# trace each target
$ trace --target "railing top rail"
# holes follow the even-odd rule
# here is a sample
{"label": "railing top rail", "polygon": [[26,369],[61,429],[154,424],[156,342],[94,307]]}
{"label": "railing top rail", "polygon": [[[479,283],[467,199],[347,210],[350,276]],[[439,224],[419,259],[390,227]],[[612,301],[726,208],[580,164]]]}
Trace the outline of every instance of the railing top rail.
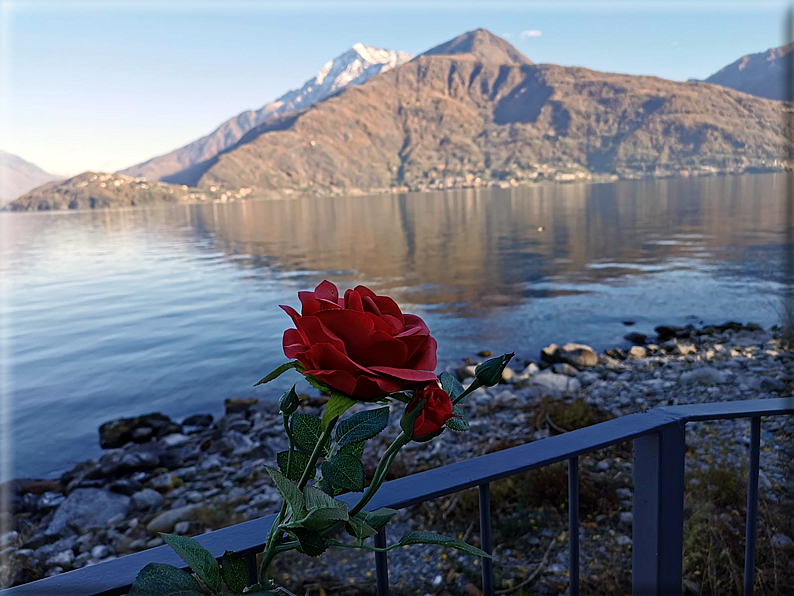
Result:
{"label": "railing top rail", "polygon": [[[794,414],[794,397],[689,405],[659,408],[611,420],[564,434],[474,458],[387,482],[370,503],[367,509],[383,507],[402,508],[594,451],[648,434],[670,424],[682,424],[693,421]],[[159,562],[184,567],[183,563],[169,547],[162,546],[2,591],[2,596],[86,596],[87,589],[95,596],[123,594],[131,585],[140,569],[150,562]],[[244,553],[260,549],[276,515],[269,515],[199,536],[197,540],[218,558],[227,550]],[[349,502],[356,502],[358,495],[350,494],[339,498]]]}

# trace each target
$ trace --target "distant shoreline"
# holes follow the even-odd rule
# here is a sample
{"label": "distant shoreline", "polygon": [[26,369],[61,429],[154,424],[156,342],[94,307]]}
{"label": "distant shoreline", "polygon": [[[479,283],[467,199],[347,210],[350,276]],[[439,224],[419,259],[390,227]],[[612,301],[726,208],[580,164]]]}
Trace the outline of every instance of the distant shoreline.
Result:
{"label": "distant shoreline", "polygon": [[[784,174],[787,170],[770,168],[764,171],[699,171],[683,175],[678,174],[660,175],[649,174],[645,175],[589,174],[585,177],[564,180],[543,178],[539,180],[524,181],[513,184],[486,184],[475,186],[454,186],[442,188],[410,189],[406,188],[376,189],[371,190],[351,189],[326,193],[301,192],[288,189],[283,191],[267,191],[267,194],[252,194],[243,198],[212,199],[176,201],[157,201],[136,205],[46,209],[37,209],[11,208],[16,200],[10,202],[0,209],[0,213],[47,213],[119,212],[136,211],[183,206],[206,205],[222,205],[236,203],[333,198],[347,196],[378,196],[408,194],[412,195],[421,194],[485,190],[489,191],[519,189],[548,186],[612,184],[623,182],[640,182],[674,180],[705,179],[720,177],[737,177],[765,175]],[[207,193],[223,195],[221,190],[210,191],[191,187],[187,189],[195,193]]]}

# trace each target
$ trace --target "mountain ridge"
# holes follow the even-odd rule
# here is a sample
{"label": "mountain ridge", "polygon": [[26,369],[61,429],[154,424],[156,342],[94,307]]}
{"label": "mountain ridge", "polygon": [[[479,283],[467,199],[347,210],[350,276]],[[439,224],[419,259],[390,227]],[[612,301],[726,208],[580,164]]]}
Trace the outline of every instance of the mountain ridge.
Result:
{"label": "mountain ridge", "polygon": [[356,43],[350,49],[326,63],[314,77],[306,81],[302,87],[287,92],[256,110],[247,110],[225,121],[210,133],[172,151],[121,170],[120,174],[182,184],[190,178],[181,173],[209,159],[238,142],[247,131],[277,116],[307,108],[349,85],[361,84],[373,76],[409,60],[411,56],[404,52],[388,50]]}
{"label": "mountain ridge", "polygon": [[[654,77],[599,72],[584,68],[534,64],[509,44],[485,30],[474,30],[457,37],[359,85],[350,85],[305,109],[273,118],[250,129],[233,145],[191,168],[188,183],[215,200],[351,193],[518,185],[541,180],[570,181],[782,170],[781,151],[785,137],[779,103],[700,81],[680,82]],[[27,197],[12,209],[63,208],[64,201],[50,192],[47,196]]]}
{"label": "mountain ridge", "polygon": [[0,208],[31,190],[45,183],[56,180],[61,180],[64,178],[45,171],[37,165],[14,154],[0,150]]}
{"label": "mountain ridge", "polygon": [[785,56],[794,50],[794,42],[786,45],[767,49],[766,51],[745,55],[708,77],[705,82],[715,84],[760,97],[777,100],[785,99],[784,80]]}

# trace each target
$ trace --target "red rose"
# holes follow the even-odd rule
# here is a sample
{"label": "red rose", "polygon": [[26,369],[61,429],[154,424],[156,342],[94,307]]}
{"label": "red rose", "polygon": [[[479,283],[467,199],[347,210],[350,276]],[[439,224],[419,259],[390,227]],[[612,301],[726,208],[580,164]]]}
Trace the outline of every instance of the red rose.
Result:
{"label": "red rose", "polygon": [[425,405],[414,423],[413,438],[421,438],[441,430],[449,419],[456,416],[452,412],[453,406],[450,396],[439,386],[437,382],[433,382],[416,391],[415,395],[408,408],[409,412],[423,400],[427,400]]}
{"label": "red rose", "polygon": [[425,323],[418,316],[402,313],[397,304],[389,297],[379,296],[363,285],[347,291],[341,299],[337,287],[329,281],[322,281],[313,292],[298,292],[302,307],[301,315],[289,306],[280,306],[291,316],[296,328],[285,331],[283,339],[284,354],[291,359],[296,359],[307,369],[303,372],[355,399],[372,400],[389,393],[411,389],[435,379],[436,355],[437,345]]}

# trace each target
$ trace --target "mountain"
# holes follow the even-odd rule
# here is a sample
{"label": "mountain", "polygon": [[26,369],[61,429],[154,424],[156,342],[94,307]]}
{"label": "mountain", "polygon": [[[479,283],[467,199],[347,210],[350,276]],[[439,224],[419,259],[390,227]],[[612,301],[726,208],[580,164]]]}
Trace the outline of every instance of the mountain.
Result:
{"label": "mountain", "polygon": [[[274,117],[249,130],[236,143],[184,173],[184,182],[201,190],[188,190],[226,200],[248,197],[271,197],[489,186],[512,186],[538,180],[560,181],[690,175],[782,169],[780,154],[785,139],[780,103],[703,82],[676,82],[654,77],[604,73],[583,68],[533,64],[507,42],[480,28],[458,37],[357,86],[349,86],[306,109]],[[34,200],[25,196],[10,207],[28,209],[53,208],[52,190]]]}
{"label": "mountain", "polygon": [[764,52],[746,55],[707,78],[706,82],[716,84],[760,97],[777,100],[784,100],[784,81],[785,56],[794,49],[794,43],[783,46],[769,49]]}
{"label": "mountain", "polygon": [[198,168],[189,183],[201,186],[251,187],[255,196],[288,192],[317,194],[406,188],[413,190],[494,183],[512,183],[541,178],[568,179],[590,174],[614,174],[627,177],[774,167],[783,141],[779,104],[701,82],[675,82],[653,77],[603,73],[582,68],[532,64],[506,42],[483,30],[472,31],[362,85],[347,89],[308,110],[272,120],[248,132],[240,142]]}
{"label": "mountain", "polygon": [[24,194],[28,191],[45,183],[60,178],[43,170],[34,164],[25,160],[18,156],[0,150],[0,207]]}
{"label": "mountain", "polygon": [[123,170],[122,174],[154,180],[161,180],[181,184],[189,174],[191,167],[216,155],[239,141],[246,132],[259,125],[279,116],[307,108],[349,86],[362,84],[374,76],[410,60],[411,56],[406,53],[367,46],[357,43],[344,53],[325,64],[315,77],[307,81],[300,89],[292,90],[257,110],[248,110],[226,121],[211,133],[183,147]]}
{"label": "mountain", "polygon": [[504,39],[494,35],[485,29],[480,28],[476,30],[462,34],[425,52],[422,56],[448,56],[453,55],[460,59],[467,58],[486,63],[525,65],[534,64],[530,60]]}

